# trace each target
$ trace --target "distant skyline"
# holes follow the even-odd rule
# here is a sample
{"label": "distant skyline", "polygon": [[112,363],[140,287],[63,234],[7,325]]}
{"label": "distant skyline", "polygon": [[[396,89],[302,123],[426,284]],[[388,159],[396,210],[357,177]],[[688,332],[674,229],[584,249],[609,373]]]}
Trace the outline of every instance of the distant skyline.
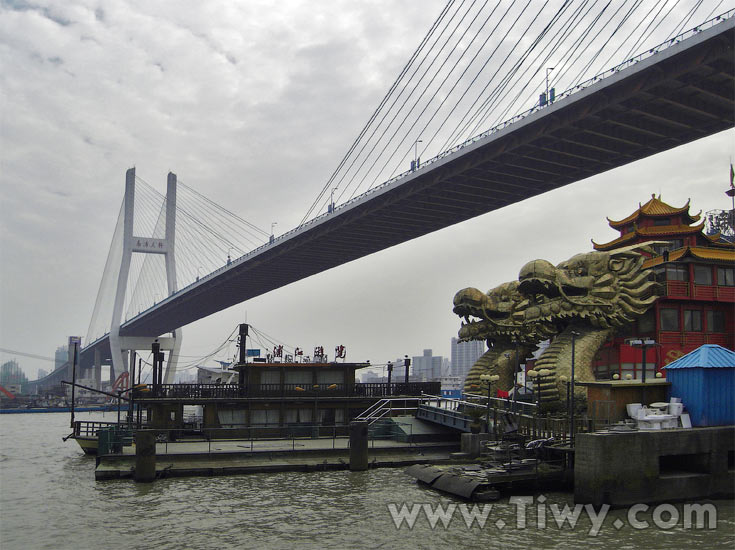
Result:
{"label": "distant skyline", "polygon": [[[177,4],[70,0],[66,2],[0,2],[0,163],[0,347],[51,358],[69,336],[86,334],[123,193],[125,170],[135,165],[137,174],[163,193],[168,171],[211,199],[267,231],[277,221],[276,235],[295,227],[444,5],[436,0],[393,2],[270,2]],[[331,356],[336,345],[346,345],[348,360],[381,363],[428,349],[447,358],[461,322],[452,312],[452,297],[468,285],[486,290],[517,277],[520,266],[537,257],[556,263],[617,236],[605,218],[622,219],[655,194],[676,207],[691,199],[692,212],[732,208],[727,190],[730,165],[735,154],[735,131],[728,130],[416,239],[265,294],[183,328],[182,368],[192,368],[198,358],[217,348],[240,322],[248,322],[284,343],[309,350],[320,344]],[[29,378],[54,364],[1,352],[0,364],[15,357]],[[229,342],[215,360],[235,356],[235,342]]]}

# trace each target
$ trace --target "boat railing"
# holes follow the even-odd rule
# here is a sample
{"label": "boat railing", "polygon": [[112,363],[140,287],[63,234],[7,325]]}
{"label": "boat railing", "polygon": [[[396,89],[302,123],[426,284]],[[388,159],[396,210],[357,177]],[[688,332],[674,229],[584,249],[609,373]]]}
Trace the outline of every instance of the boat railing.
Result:
{"label": "boat railing", "polygon": [[74,421],[74,437],[97,437],[100,430],[121,427],[127,427],[130,425],[126,422],[114,422],[92,421]]}
{"label": "boat railing", "polygon": [[247,385],[231,384],[171,384],[149,385],[136,388],[133,393],[134,400],[151,398],[172,399],[203,399],[261,397],[284,397],[319,396],[382,398],[396,396],[405,396],[440,393],[440,382],[378,383],[357,383],[352,384],[338,383],[330,384],[324,383],[320,384],[272,383]]}

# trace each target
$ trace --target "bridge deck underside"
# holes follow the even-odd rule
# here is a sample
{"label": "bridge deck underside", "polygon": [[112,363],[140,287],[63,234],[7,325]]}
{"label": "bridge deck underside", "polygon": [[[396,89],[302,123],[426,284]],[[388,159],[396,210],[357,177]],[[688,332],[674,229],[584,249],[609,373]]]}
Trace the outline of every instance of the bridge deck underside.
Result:
{"label": "bridge deck underside", "polygon": [[121,327],[121,335],[160,335],[228,307],[328,269],[471,218],[735,126],[735,73],[733,27],[728,21],[727,28],[708,39],[670,54],[654,63],[641,63],[595,84],[390,185],[308,227],[174,295]]}

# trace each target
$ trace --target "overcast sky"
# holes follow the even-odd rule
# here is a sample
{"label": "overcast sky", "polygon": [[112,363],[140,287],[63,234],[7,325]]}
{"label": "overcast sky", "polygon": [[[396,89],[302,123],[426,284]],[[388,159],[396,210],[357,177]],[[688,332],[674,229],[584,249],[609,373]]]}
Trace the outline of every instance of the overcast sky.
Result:
{"label": "overcast sky", "polygon": [[[125,169],[135,165],[138,174],[164,194],[167,171],[174,171],[186,184],[267,231],[274,220],[279,234],[296,225],[445,3],[437,0],[350,2],[171,2],[99,1],[30,2],[0,1],[0,347],[51,357],[68,336],[86,334],[124,189]],[[182,356],[202,356],[218,346],[239,322],[246,321],[293,347],[324,346],[330,355],[335,345],[346,345],[349,360],[380,363],[430,348],[444,356],[460,322],[451,312],[454,292],[470,285],[486,290],[516,277],[522,264],[542,257],[556,263],[617,236],[605,220],[624,218],[655,193],[676,207],[691,199],[692,211],[730,208],[726,191],[735,135],[728,131],[554,191],[300,281],[185,327]],[[3,353],[0,362],[16,357],[30,378],[51,363]]]}

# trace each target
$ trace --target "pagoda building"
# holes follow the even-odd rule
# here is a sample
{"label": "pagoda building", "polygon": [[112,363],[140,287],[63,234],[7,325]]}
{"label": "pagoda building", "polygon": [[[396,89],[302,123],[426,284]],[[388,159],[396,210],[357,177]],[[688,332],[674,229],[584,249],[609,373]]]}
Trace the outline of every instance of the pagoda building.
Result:
{"label": "pagoda building", "polygon": [[700,214],[692,215],[689,211],[689,201],[680,208],[673,207],[662,201],[660,196],[652,195],[651,199],[626,218],[616,221],[608,219],[609,225],[620,233],[619,237],[602,245],[592,241],[595,251],[609,251],[647,242],[655,252],[644,262],[644,268],[652,269],[656,279],[662,286],[662,295],[649,311],[630,325],[619,330],[613,340],[602,349],[596,360],[597,379],[610,379],[616,372],[624,379],[628,373],[635,379],[642,378],[643,354],[641,348],[628,346],[625,342],[627,338],[643,338],[652,340],[656,343],[648,347],[646,354],[646,377],[650,379],[665,365],[704,344],[717,344],[735,350],[735,244],[724,239],[719,232],[708,236]]}

